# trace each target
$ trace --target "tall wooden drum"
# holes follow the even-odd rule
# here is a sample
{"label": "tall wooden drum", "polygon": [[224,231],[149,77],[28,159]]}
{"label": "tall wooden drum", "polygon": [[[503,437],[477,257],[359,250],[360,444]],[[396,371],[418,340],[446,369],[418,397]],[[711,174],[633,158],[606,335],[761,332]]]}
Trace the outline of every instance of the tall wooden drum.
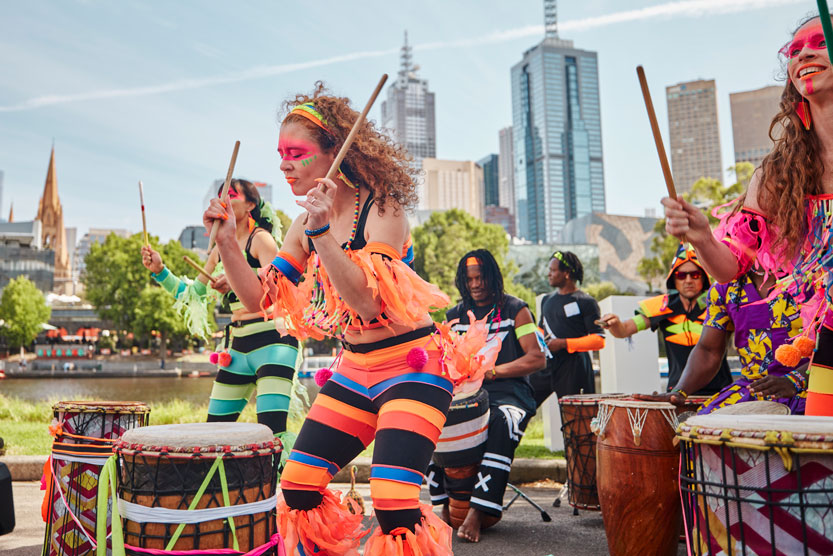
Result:
{"label": "tall wooden drum", "polygon": [[691,418],[680,426],[679,433],[683,464],[680,477],[690,555],[833,555],[833,418],[802,416],[710,414]]}
{"label": "tall wooden drum", "polygon": [[575,509],[600,510],[596,479],[596,437],[591,428],[591,422],[598,412],[599,402],[604,399],[625,398],[626,394],[583,394],[560,397],[558,401],[561,417],[567,468],[568,501]]}
{"label": "tall wooden drum", "polygon": [[640,401],[629,399],[610,399],[600,401],[598,415],[594,422],[594,429],[597,434],[597,486],[610,554],[614,556],[630,556],[638,554],[657,556],[676,555],[682,523],[682,514],[678,487],[679,451],[673,442],[677,425],[677,408],[670,403]]}
{"label": "tall wooden drum", "polygon": [[273,513],[276,505],[276,465],[280,456],[280,447],[275,444],[272,431],[262,424],[213,422],[147,427],[126,433],[116,448],[119,472],[119,510],[124,521],[124,544],[130,554],[132,548],[148,550],[185,550],[246,552],[270,543],[277,529]]}
{"label": "tall wooden drum", "polygon": [[44,470],[45,495],[42,506],[42,516],[47,524],[42,556],[85,556],[95,554],[96,519],[105,519],[109,530],[109,515],[99,516],[97,512],[97,489],[103,465],[112,454],[113,446],[127,430],[148,425],[150,408],[142,402],[94,401],[60,401],[53,406],[54,416],[50,429],[54,439],[50,458]]}

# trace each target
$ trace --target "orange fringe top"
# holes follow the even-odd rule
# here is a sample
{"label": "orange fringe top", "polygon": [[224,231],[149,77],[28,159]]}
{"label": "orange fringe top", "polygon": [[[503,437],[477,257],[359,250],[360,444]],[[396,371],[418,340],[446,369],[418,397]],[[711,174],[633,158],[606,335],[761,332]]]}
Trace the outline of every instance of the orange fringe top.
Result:
{"label": "orange fringe top", "polygon": [[[273,316],[277,328],[282,334],[289,334],[300,340],[308,338],[342,337],[348,327],[361,330],[368,327],[359,316],[337,293],[324,266],[320,264],[317,252],[308,258],[306,270],[297,286],[271,264],[259,272],[263,291],[261,306],[264,317],[268,318],[266,309],[274,304]],[[401,260],[401,254],[389,245],[372,241],[360,250],[347,250],[346,254],[363,272],[373,295],[381,301],[382,309],[389,322],[408,325],[423,319],[429,311],[447,307],[451,301],[438,287],[425,281]],[[281,256],[298,269],[299,264],[286,254],[281,252]]]}

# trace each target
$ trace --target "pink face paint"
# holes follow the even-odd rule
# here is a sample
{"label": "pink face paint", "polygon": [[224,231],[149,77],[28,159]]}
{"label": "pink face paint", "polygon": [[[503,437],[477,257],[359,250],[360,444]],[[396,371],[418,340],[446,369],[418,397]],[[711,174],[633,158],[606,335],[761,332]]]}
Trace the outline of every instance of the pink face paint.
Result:
{"label": "pink face paint", "polygon": [[826,48],[826,44],[821,23],[799,31],[793,38],[793,40],[782,48],[779,52],[791,60],[799,55],[804,48],[806,46],[814,50],[822,50]]}
{"label": "pink face paint", "polygon": [[317,144],[306,140],[291,138],[286,138],[282,137],[279,141],[278,152],[283,160],[292,161],[300,161],[304,167],[308,165],[320,154],[320,149]]}
{"label": "pink face paint", "polygon": [[808,77],[804,79],[807,94],[813,94],[814,92],[814,88],[813,84],[812,77]]}

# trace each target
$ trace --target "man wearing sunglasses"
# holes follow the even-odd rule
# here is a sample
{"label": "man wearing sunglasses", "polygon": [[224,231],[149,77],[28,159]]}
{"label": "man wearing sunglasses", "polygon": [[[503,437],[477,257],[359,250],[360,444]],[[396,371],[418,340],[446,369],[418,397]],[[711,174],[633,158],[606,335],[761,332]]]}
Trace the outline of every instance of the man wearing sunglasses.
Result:
{"label": "man wearing sunglasses", "polygon": [[[614,337],[625,338],[649,328],[653,331],[661,330],[666,349],[668,364],[668,392],[677,385],[690,354],[700,338],[706,313],[706,293],[710,285],[710,281],[705,271],[698,261],[694,250],[685,244],[681,244],[677,251],[666,282],[668,293],[642,301],[633,318],[623,321],[615,314],[605,314],[601,320]],[[689,394],[712,395],[733,381],[724,352],[717,374],[702,389]]]}

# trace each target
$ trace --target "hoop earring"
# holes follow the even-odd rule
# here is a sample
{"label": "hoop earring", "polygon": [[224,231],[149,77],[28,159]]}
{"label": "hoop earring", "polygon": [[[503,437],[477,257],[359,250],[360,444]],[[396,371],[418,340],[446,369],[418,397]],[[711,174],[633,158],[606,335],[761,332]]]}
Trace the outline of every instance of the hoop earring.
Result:
{"label": "hoop earring", "polygon": [[812,125],[812,121],[809,103],[803,97],[802,100],[794,103],[794,107],[796,114],[801,121],[806,131],[810,130]]}

